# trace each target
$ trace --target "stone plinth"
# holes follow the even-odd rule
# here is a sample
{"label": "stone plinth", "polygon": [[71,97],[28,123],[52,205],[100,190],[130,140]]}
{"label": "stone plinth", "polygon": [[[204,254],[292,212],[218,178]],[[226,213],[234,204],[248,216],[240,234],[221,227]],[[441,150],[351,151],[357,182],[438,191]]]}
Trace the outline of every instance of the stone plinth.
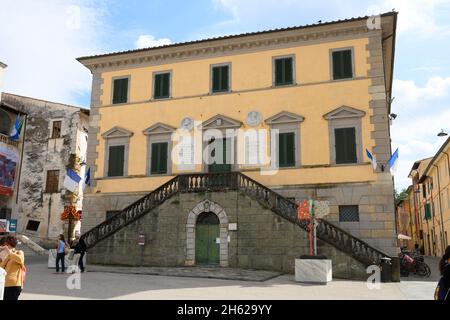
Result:
{"label": "stone plinth", "polygon": [[326,284],[332,281],[332,260],[306,259],[295,259],[295,280],[298,282],[311,283]]}

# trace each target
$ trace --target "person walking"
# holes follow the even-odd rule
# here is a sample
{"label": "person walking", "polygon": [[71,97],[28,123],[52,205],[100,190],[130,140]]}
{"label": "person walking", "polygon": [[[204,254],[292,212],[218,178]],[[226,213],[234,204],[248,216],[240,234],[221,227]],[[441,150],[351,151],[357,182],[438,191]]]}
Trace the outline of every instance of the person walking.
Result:
{"label": "person walking", "polygon": [[4,294],[4,300],[18,300],[23,288],[25,273],[24,255],[23,251],[15,249],[18,243],[17,237],[12,236],[7,236],[4,241],[5,246],[2,247],[2,251],[6,253],[5,257],[0,263],[0,267],[6,271]]}
{"label": "person walking", "polygon": [[59,263],[61,260],[61,266],[62,274],[64,274],[65,270],[65,257],[68,245],[63,234],[60,234],[58,240],[57,244],[56,269],[56,274],[59,274],[60,266],[59,268]]}
{"label": "person walking", "polygon": [[435,296],[435,300],[439,300],[450,301],[450,246],[448,246],[445,251],[445,253],[439,263],[439,269],[441,276],[441,278],[436,289]]}
{"label": "person walking", "polygon": [[76,261],[78,266],[80,270],[80,272],[84,272],[85,270],[83,260],[86,250],[86,245],[83,239],[81,239],[80,234],[78,231],[75,235],[75,240],[72,245],[72,247],[74,250],[74,257],[75,255],[74,261]]}

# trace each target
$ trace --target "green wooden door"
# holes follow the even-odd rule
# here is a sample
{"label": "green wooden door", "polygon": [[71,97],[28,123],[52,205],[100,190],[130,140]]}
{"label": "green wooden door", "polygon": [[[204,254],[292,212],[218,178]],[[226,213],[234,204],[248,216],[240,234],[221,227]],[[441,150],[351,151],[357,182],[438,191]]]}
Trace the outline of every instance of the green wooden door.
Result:
{"label": "green wooden door", "polygon": [[[208,171],[211,173],[231,172],[232,169],[231,164],[231,153],[229,149],[228,147],[227,149],[227,141],[229,146],[231,146],[231,141],[226,139],[223,139],[222,145],[223,149],[223,158],[222,163],[218,163],[214,162],[214,163],[209,165]],[[211,157],[215,157],[216,151],[217,150],[213,150],[211,153]]]}
{"label": "green wooden door", "polygon": [[[219,225],[217,217],[214,214],[209,213],[207,214],[203,214],[203,217],[199,217],[196,228],[196,263],[203,265],[212,265],[219,264],[220,260],[219,251],[219,245],[215,240],[220,237]],[[214,215],[214,217],[210,216]]]}

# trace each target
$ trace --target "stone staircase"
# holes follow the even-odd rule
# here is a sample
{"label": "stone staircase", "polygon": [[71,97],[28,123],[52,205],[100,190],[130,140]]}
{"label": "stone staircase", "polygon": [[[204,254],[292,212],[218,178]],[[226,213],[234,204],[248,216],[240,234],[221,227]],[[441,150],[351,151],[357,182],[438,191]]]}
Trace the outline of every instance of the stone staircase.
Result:
{"label": "stone staircase", "polygon": [[[82,237],[88,248],[92,248],[98,243],[134,222],[178,193],[224,192],[228,190],[239,191],[286,220],[296,225],[308,232],[309,222],[305,220],[300,220],[297,216],[297,209],[298,205],[249,177],[239,172],[231,172],[229,173],[206,173],[178,175],[152,192],[130,205],[112,217],[83,234]],[[367,266],[381,263],[381,259],[388,256],[376,248],[327,221],[322,219],[318,221],[317,234],[318,238]]]}

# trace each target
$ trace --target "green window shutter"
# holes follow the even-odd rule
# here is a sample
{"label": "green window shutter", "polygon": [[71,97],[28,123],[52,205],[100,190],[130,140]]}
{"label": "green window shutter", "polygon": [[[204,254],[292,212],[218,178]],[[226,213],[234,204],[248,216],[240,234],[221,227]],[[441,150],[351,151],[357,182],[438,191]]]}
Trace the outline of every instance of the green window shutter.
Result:
{"label": "green window shutter", "polygon": [[342,79],[353,78],[352,55],[352,50],[343,50],[341,51],[335,51],[332,53],[333,67],[333,79],[337,80]]}
{"label": "green window shutter", "polygon": [[170,73],[167,73],[162,76],[163,85],[162,83],[162,87],[163,89],[162,92],[162,96],[166,98],[168,98],[170,94]]}
{"label": "green window shutter", "polygon": [[166,142],[162,143],[153,143],[151,146],[151,174],[166,174],[167,172],[168,149],[168,144],[169,143]]}
{"label": "green window shutter", "polygon": [[218,67],[213,67],[212,91],[215,92],[222,92],[229,91],[229,66],[216,66]]}
{"label": "green window shutter", "polygon": [[293,59],[291,58],[283,58],[279,59],[275,59],[275,84],[276,86],[293,84]]}
{"label": "green window shutter", "polygon": [[279,167],[295,167],[295,133],[291,132],[292,133],[283,133],[279,134],[278,145],[278,157]]}
{"label": "green window shutter", "polygon": [[115,104],[126,103],[128,99],[128,78],[123,78],[125,79],[118,79],[114,80],[113,91],[113,104]]}
{"label": "green window shutter", "polygon": [[335,142],[336,160],[336,164],[355,163],[357,162],[356,147],[356,139],[355,128],[342,128],[338,129],[335,129]]}
{"label": "green window shutter", "polygon": [[220,72],[220,68],[216,67],[214,68],[213,69],[213,89],[212,87],[213,92],[217,92],[220,91],[220,79],[221,81]]}
{"label": "green window shutter", "polygon": [[430,220],[431,218],[431,208],[429,203],[428,202],[425,206],[425,220]]}
{"label": "green window shutter", "polygon": [[229,89],[229,66],[223,66],[219,69],[221,69],[221,90],[224,91],[228,91]]}
{"label": "green window shutter", "polygon": [[292,84],[293,82],[293,62],[292,58],[288,58],[284,59],[284,72],[285,76],[284,81],[285,84]]}
{"label": "green window shutter", "polygon": [[350,50],[346,50],[342,52],[343,68],[343,77],[346,78],[351,78],[353,77],[352,58],[352,51]]}
{"label": "green window shutter", "polygon": [[154,80],[155,78],[154,89],[154,98],[156,99],[169,98],[170,94],[170,73],[162,73],[164,74],[159,74],[155,75]]}
{"label": "green window shutter", "polygon": [[108,177],[113,177],[124,176],[125,152],[125,146],[121,145],[122,146],[113,146],[109,147],[108,169]]}

